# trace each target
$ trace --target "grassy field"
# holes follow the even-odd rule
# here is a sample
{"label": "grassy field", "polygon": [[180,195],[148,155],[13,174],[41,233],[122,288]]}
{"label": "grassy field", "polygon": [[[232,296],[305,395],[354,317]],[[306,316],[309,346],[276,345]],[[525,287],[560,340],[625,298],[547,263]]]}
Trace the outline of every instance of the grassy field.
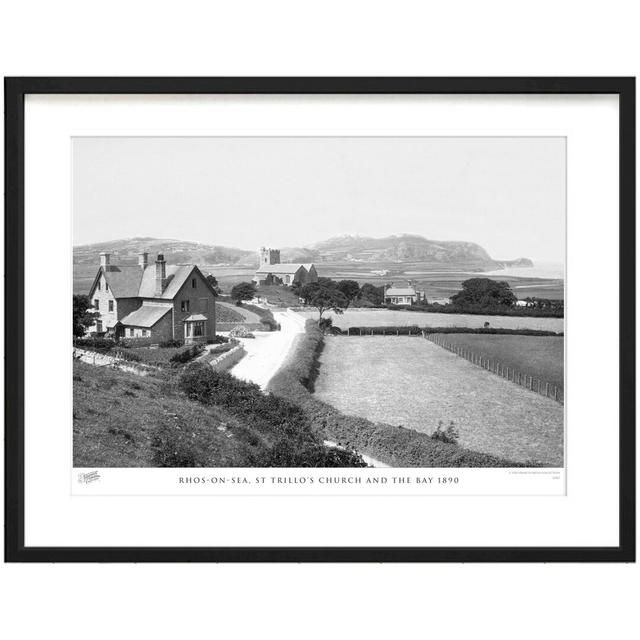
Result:
{"label": "grassy field", "polygon": [[244,316],[240,313],[226,306],[218,304],[216,306],[216,322],[233,322],[242,323],[245,321]]}
{"label": "grassy field", "polygon": [[486,356],[499,362],[508,367],[525,374],[557,386],[559,390],[564,390],[564,337],[515,336],[509,335],[451,334],[443,334],[448,343],[466,348],[478,355]]}
{"label": "grassy field", "polygon": [[127,467],[200,466],[223,467],[246,466],[248,457],[262,445],[259,439],[248,441],[246,428],[228,412],[189,400],[177,388],[174,377],[169,373],[143,377],[74,361],[73,393],[74,397],[73,432],[74,467]]}
{"label": "grassy field", "polygon": [[470,449],[522,462],[536,461],[545,465],[563,466],[563,408],[559,403],[517,386],[421,338],[401,337],[328,337],[320,359],[320,370],[315,385],[315,396],[347,414],[360,416],[370,420],[405,426],[431,434],[441,420],[445,427],[452,421],[460,434],[460,444]]}
{"label": "grassy field", "polygon": [[[564,318],[547,318],[504,316],[494,316],[436,313],[423,313],[399,310],[377,309],[348,309],[342,315],[337,315],[330,312],[324,315],[333,317],[334,326],[344,329],[353,326],[405,326],[416,325],[422,327],[468,327],[480,328],[488,321],[491,327],[514,329],[533,329],[560,332],[564,331]],[[318,319],[318,311],[299,311],[305,317]]]}

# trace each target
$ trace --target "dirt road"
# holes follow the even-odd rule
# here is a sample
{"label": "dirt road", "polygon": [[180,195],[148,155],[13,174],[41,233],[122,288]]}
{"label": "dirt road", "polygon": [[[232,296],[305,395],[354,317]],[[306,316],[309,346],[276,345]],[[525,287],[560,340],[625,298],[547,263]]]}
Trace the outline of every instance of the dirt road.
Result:
{"label": "dirt road", "polygon": [[255,338],[241,339],[247,354],[239,363],[230,370],[231,374],[240,379],[256,383],[264,390],[271,379],[280,367],[288,354],[297,335],[304,332],[305,318],[292,311],[274,313],[275,320],[281,325],[281,330],[273,332],[255,332]]}

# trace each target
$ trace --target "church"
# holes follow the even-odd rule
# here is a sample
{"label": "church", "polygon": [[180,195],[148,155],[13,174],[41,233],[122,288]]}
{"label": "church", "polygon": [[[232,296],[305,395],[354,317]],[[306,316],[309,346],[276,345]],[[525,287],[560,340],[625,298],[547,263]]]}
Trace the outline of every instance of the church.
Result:
{"label": "church", "polygon": [[276,249],[261,247],[259,251],[259,266],[252,281],[257,285],[283,285],[290,286],[297,283],[302,285],[313,282],[317,282],[318,276],[315,266],[311,263],[280,263],[280,250]]}

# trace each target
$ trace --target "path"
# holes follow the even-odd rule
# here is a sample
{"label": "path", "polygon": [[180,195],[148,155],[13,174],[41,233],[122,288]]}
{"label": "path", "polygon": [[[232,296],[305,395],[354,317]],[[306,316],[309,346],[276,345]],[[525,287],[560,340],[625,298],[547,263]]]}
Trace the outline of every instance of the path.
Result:
{"label": "path", "polygon": [[275,320],[281,325],[281,330],[273,332],[256,332],[253,339],[247,338],[241,340],[247,354],[237,365],[230,369],[230,373],[240,379],[256,383],[264,390],[271,379],[283,363],[287,356],[297,335],[304,332],[305,319],[294,311],[274,313]]}
{"label": "path", "polygon": [[236,305],[220,301],[216,301],[216,305],[224,307],[237,313],[243,316],[245,322],[250,323],[260,323],[261,319],[259,315],[252,311],[246,309],[242,306],[236,306]]}

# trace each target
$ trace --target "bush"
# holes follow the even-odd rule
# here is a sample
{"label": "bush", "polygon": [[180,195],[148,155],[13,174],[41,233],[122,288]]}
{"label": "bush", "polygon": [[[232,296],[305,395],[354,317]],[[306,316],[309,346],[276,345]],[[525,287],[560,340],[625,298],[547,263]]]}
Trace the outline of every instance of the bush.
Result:
{"label": "bush", "polygon": [[158,346],[161,348],[174,348],[181,347],[184,343],[179,340],[169,339],[162,342],[160,342]]}
{"label": "bush", "polygon": [[233,413],[251,418],[254,426],[258,429],[270,433],[278,439],[285,437],[293,442],[317,443],[311,432],[309,422],[301,408],[279,397],[263,394],[257,385],[236,379],[227,372],[218,372],[207,366],[197,363],[189,366],[181,376],[180,386],[188,397],[207,405],[217,405],[227,408]]}
{"label": "bush", "polygon": [[114,340],[107,338],[83,338],[75,340],[75,346],[79,348],[83,348],[100,352],[107,352],[112,350],[117,344]]}
{"label": "bush", "polygon": [[223,344],[229,342],[229,338],[225,336],[219,335],[217,335],[213,338],[207,339],[206,343],[209,345],[214,344]]}
{"label": "bush", "polygon": [[453,444],[458,444],[459,432],[455,428],[453,421],[450,422],[449,426],[445,429],[443,429],[443,424],[441,420],[438,425],[436,430],[430,435],[431,439],[442,442]]}
{"label": "bush", "polygon": [[199,344],[195,344],[190,347],[178,352],[171,357],[169,361],[175,364],[183,364],[188,362],[192,360],[204,352],[204,346]]}
{"label": "bush", "polygon": [[560,318],[564,317],[564,307],[545,308],[501,305],[497,305],[488,307],[480,305],[466,304],[464,305],[431,303],[417,305],[407,306],[388,304],[384,306],[388,309],[410,311],[418,313],[430,312],[435,313],[465,314],[474,315],[491,315],[508,316],[531,317],[555,317]]}
{"label": "bush", "polygon": [[130,348],[136,348],[149,347],[153,342],[152,338],[148,337],[134,337],[130,338],[121,338],[118,343],[119,347]]}
{"label": "bush", "polygon": [[279,440],[270,448],[260,455],[255,456],[253,460],[253,466],[260,467],[310,467],[314,468],[341,467],[364,467],[368,466],[361,457],[355,452],[322,445],[310,445],[300,449],[294,448],[288,440]]}

